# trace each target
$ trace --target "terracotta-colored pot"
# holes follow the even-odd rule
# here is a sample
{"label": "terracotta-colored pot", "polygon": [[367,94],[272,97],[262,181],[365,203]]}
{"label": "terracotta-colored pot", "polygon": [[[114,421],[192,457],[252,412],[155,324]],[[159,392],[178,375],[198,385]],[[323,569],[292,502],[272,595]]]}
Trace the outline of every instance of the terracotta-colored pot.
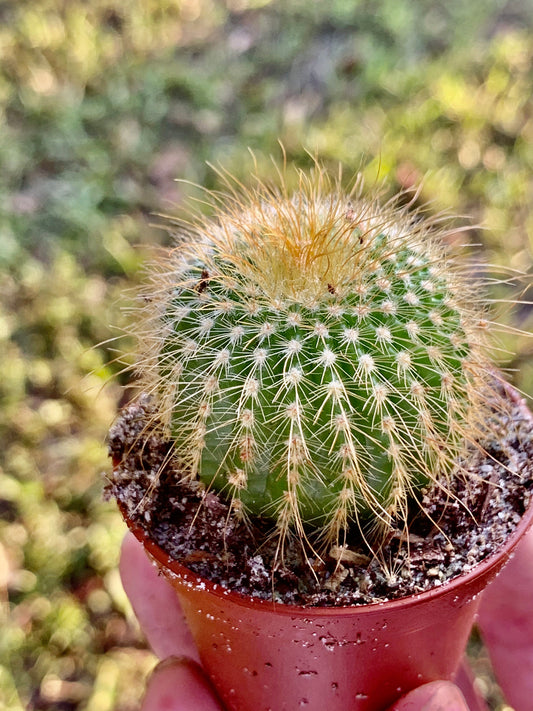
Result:
{"label": "terracotta-colored pot", "polygon": [[135,524],[126,518],[128,525],[175,589],[199,650],[202,662],[228,711],[356,711],[383,711],[404,693],[424,683],[439,679],[453,679],[463,654],[479,604],[479,594],[501,569],[533,520],[533,506],[530,506],[515,531],[501,548],[466,574],[424,593],[388,602],[363,606],[332,608],[306,608],[257,600],[225,589],[199,576],[172,559]]}

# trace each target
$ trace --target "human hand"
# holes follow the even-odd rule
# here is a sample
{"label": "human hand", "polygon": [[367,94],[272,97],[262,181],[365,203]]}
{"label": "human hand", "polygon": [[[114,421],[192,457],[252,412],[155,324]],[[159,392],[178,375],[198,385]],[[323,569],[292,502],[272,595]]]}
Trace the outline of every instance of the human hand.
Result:
{"label": "human hand", "polygon": [[187,626],[175,592],[149,561],[141,544],[129,532],[123,541],[120,564],[122,582],[146,638],[153,651],[161,660],[150,677],[141,711],[223,711],[222,705],[217,701],[215,692],[199,663],[199,655]]}
{"label": "human hand", "polygon": [[[199,663],[198,653],[186,624],[175,593],[148,560],[141,546],[131,533],[124,539],[120,568],[123,584],[148,641],[154,652],[162,661],[156,668],[150,679],[141,711],[224,711]],[[480,611],[480,626],[487,643],[501,685],[516,711],[530,710],[533,696],[533,617],[531,613],[531,591],[533,587],[533,531],[521,544],[515,556],[502,574],[484,593]],[[464,669],[457,680],[464,694],[452,682],[438,681],[424,685],[410,692],[392,706],[388,711],[486,711],[486,707],[477,699]]]}

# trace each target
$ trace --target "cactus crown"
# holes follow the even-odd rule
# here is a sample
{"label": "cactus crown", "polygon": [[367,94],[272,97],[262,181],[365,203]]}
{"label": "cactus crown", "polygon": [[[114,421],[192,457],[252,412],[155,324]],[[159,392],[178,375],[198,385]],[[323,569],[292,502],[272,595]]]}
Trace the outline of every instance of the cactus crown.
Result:
{"label": "cactus crown", "polygon": [[446,228],[402,206],[398,197],[381,205],[377,196],[367,195],[359,179],[347,196],[319,165],[309,175],[300,171],[295,192],[259,183],[250,191],[228,183],[228,194],[215,195],[215,218],[197,218],[184,229],[177,245],[153,272],[141,332],[144,354],[139,365],[143,389],[152,392],[174,442],[174,452],[184,476],[197,479],[231,501],[236,514],[270,517],[282,543],[289,532],[325,545],[344,541],[350,526],[377,538],[408,517],[408,507],[428,484],[444,481],[466,440],[474,439],[486,418],[485,397],[490,367],[484,355],[484,325],[476,291],[444,247]]}

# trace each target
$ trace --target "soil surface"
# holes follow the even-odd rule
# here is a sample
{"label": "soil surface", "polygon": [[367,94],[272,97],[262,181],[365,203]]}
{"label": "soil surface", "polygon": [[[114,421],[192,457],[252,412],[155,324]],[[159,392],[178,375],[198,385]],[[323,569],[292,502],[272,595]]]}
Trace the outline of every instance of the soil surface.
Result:
{"label": "soil surface", "polygon": [[474,446],[465,461],[459,461],[447,493],[437,486],[425,492],[422,503],[429,516],[415,515],[410,523],[408,539],[400,530],[393,531],[380,551],[371,551],[355,537],[342,547],[334,547],[320,557],[306,552],[296,540],[280,560],[271,524],[261,519],[246,523],[232,515],[230,507],[215,493],[206,491],[200,484],[185,480],[173,460],[171,443],[165,436],[162,428],[153,424],[154,415],[148,398],[142,398],[124,409],[110,433],[109,448],[115,466],[107,490],[108,495],[115,497],[133,519],[171,556],[196,573],[227,588],[255,597],[308,606],[356,605],[394,599],[433,588],[469,570],[496,550],[516,527],[529,504],[533,487],[533,422],[521,401],[511,399],[508,414],[497,416],[498,440],[483,443],[483,450]]}

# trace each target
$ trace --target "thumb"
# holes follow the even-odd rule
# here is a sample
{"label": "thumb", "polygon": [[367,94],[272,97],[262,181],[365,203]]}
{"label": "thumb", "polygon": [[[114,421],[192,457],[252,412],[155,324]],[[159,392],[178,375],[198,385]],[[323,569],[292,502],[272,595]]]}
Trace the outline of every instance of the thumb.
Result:
{"label": "thumb", "polygon": [[170,657],[157,665],[150,677],[142,707],[142,711],[222,711],[222,707],[218,701],[215,693],[209,681],[198,664],[187,658]]}
{"label": "thumb", "polygon": [[408,693],[387,710],[390,711],[469,711],[463,696],[457,687],[452,683],[448,681],[435,681],[419,687]]}

